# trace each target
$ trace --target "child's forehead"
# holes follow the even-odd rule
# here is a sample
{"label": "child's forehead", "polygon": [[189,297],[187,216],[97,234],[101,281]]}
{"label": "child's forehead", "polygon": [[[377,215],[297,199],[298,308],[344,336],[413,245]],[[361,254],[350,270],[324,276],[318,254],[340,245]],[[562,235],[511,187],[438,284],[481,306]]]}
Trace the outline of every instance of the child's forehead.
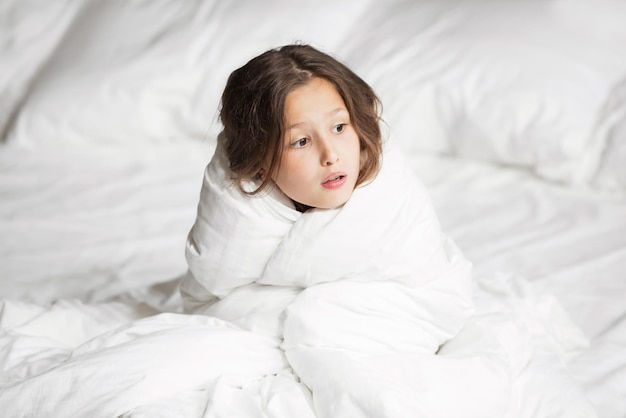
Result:
{"label": "child's forehead", "polygon": [[338,117],[350,116],[348,111],[342,98],[339,95],[331,96],[325,93],[301,95],[293,100],[288,102],[284,112],[284,123],[287,130],[295,129],[308,126],[312,124],[325,123]]}
{"label": "child's forehead", "polygon": [[296,107],[305,110],[309,107],[332,105],[334,111],[337,107],[346,109],[344,98],[335,85],[326,79],[315,77],[291,90],[286,96],[285,105],[285,110]]}

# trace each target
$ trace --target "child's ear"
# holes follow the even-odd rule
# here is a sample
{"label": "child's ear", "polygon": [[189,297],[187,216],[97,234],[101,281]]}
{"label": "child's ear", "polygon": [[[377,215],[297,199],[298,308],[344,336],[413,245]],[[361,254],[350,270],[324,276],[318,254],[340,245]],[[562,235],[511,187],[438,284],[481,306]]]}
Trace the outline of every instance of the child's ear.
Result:
{"label": "child's ear", "polygon": [[257,174],[257,176],[261,181],[265,181],[266,177],[266,172],[265,168],[261,168]]}

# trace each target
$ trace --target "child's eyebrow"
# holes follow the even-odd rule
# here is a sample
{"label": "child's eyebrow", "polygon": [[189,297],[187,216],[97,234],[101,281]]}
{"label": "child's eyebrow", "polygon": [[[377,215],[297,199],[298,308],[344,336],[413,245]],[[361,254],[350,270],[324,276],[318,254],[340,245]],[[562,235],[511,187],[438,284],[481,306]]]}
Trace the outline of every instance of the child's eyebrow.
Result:
{"label": "child's eyebrow", "polygon": [[299,122],[288,126],[287,129],[289,130],[299,126],[300,125],[304,124],[304,122]]}
{"label": "child's eyebrow", "polygon": [[343,107],[342,107],[335,109],[329,112],[328,113],[329,116],[331,116],[341,112],[347,112],[347,109]]}
{"label": "child's eyebrow", "polygon": [[[343,107],[341,107],[330,111],[325,114],[328,116],[333,116],[336,114],[343,112],[348,113],[347,109]],[[292,129],[300,125],[304,124],[304,122],[298,122],[288,126],[287,129],[288,130]]]}

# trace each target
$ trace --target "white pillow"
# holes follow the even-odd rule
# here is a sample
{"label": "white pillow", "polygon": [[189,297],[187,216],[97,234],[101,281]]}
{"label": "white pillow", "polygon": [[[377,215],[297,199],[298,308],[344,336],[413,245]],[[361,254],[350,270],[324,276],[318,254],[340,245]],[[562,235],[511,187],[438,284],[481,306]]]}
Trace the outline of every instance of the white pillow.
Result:
{"label": "white pillow", "polygon": [[288,1],[261,2],[250,0],[234,2],[207,0],[177,2],[166,0],[143,1],[109,0],[91,2],[43,73],[19,115],[7,140],[30,147],[48,144],[109,145],[113,144],[136,145],[163,143],[188,138],[206,139],[208,134],[217,132],[216,113],[223,88],[230,72],[264,50],[295,41],[312,43],[322,49],[332,50],[367,3],[356,0],[340,4],[329,1],[309,1],[296,4]]}
{"label": "white pillow", "polygon": [[617,1],[515,1],[499,2],[481,1],[401,2],[375,4],[343,50],[348,62],[373,85],[381,97],[392,135],[410,150],[452,154],[527,167],[550,179],[576,183],[586,182],[593,174],[606,138],[596,134],[599,114],[614,85],[626,72],[626,3]]}
{"label": "white pillow", "polygon": [[17,111],[37,74],[45,64],[80,11],[84,3],[79,1],[2,0],[0,4],[0,69],[0,136],[4,134],[8,124]]}

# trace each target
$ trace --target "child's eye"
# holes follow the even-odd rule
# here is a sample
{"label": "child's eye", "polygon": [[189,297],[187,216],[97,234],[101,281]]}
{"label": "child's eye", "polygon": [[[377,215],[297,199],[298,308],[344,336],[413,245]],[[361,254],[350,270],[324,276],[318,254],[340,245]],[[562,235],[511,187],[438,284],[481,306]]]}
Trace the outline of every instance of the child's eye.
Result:
{"label": "child's eye", "polygon": [[291,146],[296,148],[300,148],[305,146],[308,144],[309,140],[308,138],[304,137],[305,138],[301,138],[291,143]]}
{"label": "child's eye", "polygon": [[342,123],[334,126],[332,130],[335,133],[341,133],[344,129],[346,124]]}

